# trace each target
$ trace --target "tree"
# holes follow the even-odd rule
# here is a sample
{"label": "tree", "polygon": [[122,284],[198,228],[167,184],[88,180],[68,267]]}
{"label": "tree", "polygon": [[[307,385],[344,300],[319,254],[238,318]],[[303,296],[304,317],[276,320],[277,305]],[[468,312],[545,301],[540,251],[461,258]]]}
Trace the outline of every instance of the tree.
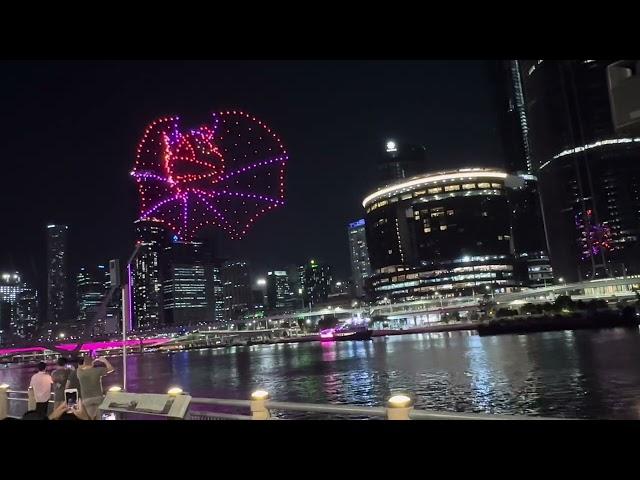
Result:
{"label": "tree", "polygon": [[561,295],[556,298],[554,302],[554,306],[556,311],[569,310],[573,310],[575,306],[575,301],[574,303],[570,296],[565,295]]}

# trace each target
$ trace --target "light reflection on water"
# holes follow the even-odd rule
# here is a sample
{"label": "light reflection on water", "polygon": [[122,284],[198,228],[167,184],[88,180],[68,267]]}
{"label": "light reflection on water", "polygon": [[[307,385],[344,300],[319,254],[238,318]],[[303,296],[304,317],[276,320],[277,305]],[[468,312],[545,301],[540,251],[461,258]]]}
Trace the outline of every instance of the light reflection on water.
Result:
{"label": "light reflection on water", "polygon": [[[465,411],[591,418],[640,418],[640,331],[616,329],[597,331],[565,332],[481,337],[464,332],[454,332],[385,337],[368,342],[319,342],[210,349],[169,354],[153,354],[127,357],[129,390],[164,393],[170,386],[178,385],[194,396],[249,398],[250,392],[259,387],[269,390],[273,398],[280,400],[367,405],[382,405],[392,390],[407,390],[416,394],[416,407],[452,411]],[[0,383],[8,383],[16,389],[25,389],[33,372],[29,367],[0,368]],[[120,384],[121,358],[113,358],[117,372],[105,378],[104,385]]]}

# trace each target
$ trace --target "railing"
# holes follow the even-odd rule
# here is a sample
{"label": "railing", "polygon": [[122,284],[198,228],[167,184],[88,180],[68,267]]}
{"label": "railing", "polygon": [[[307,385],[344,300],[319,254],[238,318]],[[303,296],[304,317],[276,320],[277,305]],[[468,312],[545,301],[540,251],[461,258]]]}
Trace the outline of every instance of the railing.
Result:
{"label": "railing", "polygon": [[[191,399],[190,408],[186,418],[192,420],[264,420],[279,419],[271,415],[272,411],[285,412],[300,412],[308,414],[322,414],[335,417],[351,417],[378,418],[392,420],[559,420],[555,418],[530,416],[448,412],[414,409],[411,397],[405,394],[397,394],[389,398],[386,407],[378,407],[274,401],[269,399],[269,394],[265,391],[259,390],[252,393],[250,400],[210,398],[195,397]],[[0,420],[7,417],[20,419],[24,411],[35,409],[35,399],[31,388],[27,391],[10,390],[7,385],[0,385]],[[198,406],[208,406],[229,407],[250,412],[246,414],[210,411],[198,409]],[[22,414],[16,411],[16,405],[24,406]]]}

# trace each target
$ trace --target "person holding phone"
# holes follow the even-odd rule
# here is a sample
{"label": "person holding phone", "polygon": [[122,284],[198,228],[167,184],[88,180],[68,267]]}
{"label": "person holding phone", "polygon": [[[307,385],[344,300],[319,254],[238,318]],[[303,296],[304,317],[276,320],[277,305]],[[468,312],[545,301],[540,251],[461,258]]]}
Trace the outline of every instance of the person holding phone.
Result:
{"label": "person holding phone", "polygon": [[[88,416],[91,420],[96,420],[99,406],[103,400],[102,377],[105,375],[114,371],[113,367],[105,357],[99,357],[93,360],[90,355],[84,356],[83,364],[77,368],[77,376],[81,387],[82,395],[82,404]],[[94,365],[99,362],[105,366],[100,366]]]}

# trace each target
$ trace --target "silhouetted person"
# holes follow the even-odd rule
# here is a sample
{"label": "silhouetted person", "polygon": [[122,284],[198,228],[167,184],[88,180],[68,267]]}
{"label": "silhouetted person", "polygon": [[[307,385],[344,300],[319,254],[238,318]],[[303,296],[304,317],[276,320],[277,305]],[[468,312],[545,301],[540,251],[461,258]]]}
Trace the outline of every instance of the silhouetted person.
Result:
{"label": "silhouetted person", "polygon": [[56,369],[53,371],[51,376],[53,381],[54,395],[54,409],[58,407],[61,403],[65,402],[65,390],[67,387],[67,382],[70,374],[70,370],[65,357],[59,357]]}
{"label": "silhouetted person", "polygon": [[[82,403],[90,420],[94,420],[97,418],[98,408],[103,400],[102,377],[105,375],[114,371],[113,367],[105,357],[99,357],[94,360],[88,355],[84,357],[83,364],[77,369],[77,376],[81,386],[82,392]],[[97,366],[93,364],[101,361],[105,366]]]}
{"label": "silhouetted person", "polygon": [[36,402],[36,410],[42,417],[46,417],[47,413],[48,401],[50,400],[51,392],[51,387],[53,383],[52,377],[46,371],[46,362],[39,362],[38,367],[38,372],[31,377],[30,385],[33,389]]}

